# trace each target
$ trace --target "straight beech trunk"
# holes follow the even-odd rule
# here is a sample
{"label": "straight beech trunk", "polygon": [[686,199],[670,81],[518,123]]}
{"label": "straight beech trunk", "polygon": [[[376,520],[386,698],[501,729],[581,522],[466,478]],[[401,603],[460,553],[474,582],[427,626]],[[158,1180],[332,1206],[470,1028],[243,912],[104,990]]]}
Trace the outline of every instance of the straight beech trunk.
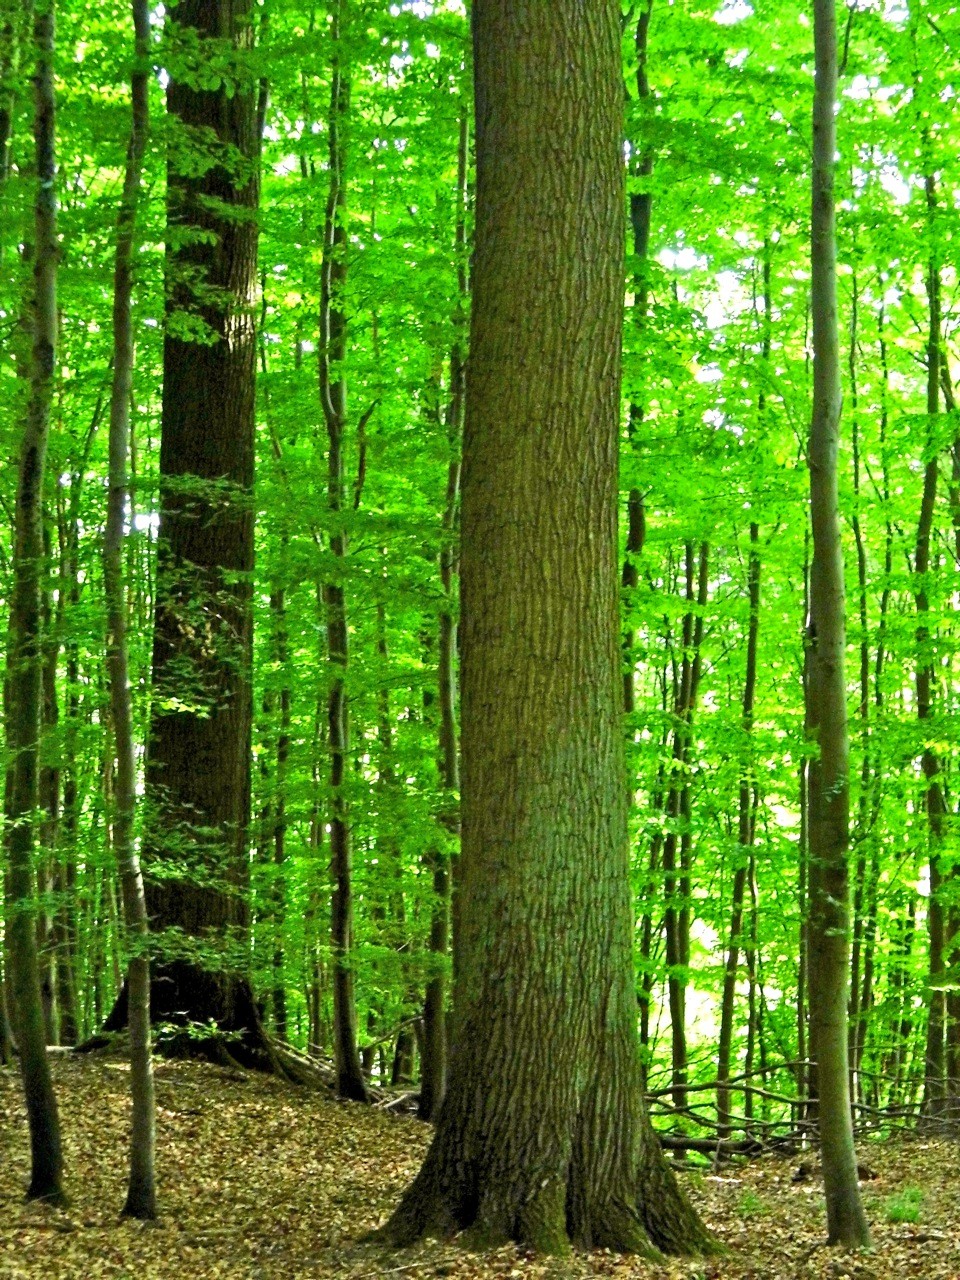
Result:
{"label": "straight beech trunk", "polygon": [[18,68],[22,35],[20,28],[29,5],[19,3],[15,0],[0,0],[0,189],[4,185],[9,174],[13,118],[16,99],[13,79]]}
{"label": "straight beech trunk", "polygon": [[331,802],[330,814],[331,934],[335,1068],[339,1095],[363,1102],[369,1100],[358,1049],[352,949],[353,941],[352,837],[348,804],[344,792],[349,735],[349,705],[346,681],[348,662],[348,631],[342,575],[347,552],[343,446],[347,419],[346,386],[343,368],[346,354],[347,326],[343,295],[347,277],[346,194],[342,132],[349,110],[350,82],[341,65],[341,25],[343,4],[338,0],[333,11],[333,55],[330,112],[328,123],[330,184],[325,217],[322,267],[319,360],[320,397],[328,434],[327,500],[330,525],[330,551],[340,569],[324,586],[329,684],[327,707]]}
{"label": "straight beech trunk", "polygon": [[[624,711],[629,718],[635,711],[635,632],[630,616],[639,579],[638,562],[645,539],[645,517],[643,496],[637,488],[630,488],[627,505],[627,534],[621,581],[626,621],[622,630]],[[648,190],[630,194],[630,225],[635,263],[633,275],[634,302],[633,315],[638,334],[646,328],[648,304],[647,263],[653,195]],[[651,96],[647,68],[649,30],[653,0],[648,0],[638,15],[634,35],[637,64],[636,85],[638,98],[644,103]],[[644,406],[639,400],[632,400],[628,412],[628,431],[632,441],[643,420]],[[653,173],[654,151],[649,147],[641,153],[635,175],[648,180]],[[628,734],[634,731],[628,720]],[[630,797],[634,789],[631,781]]]}
{"label": "straight beech trunk", "polygon": [[826,1195],[828,1242],[853,1247],[868,1246],[871,1239],[859,1192],[849,1089],[847,1017],[850,937],[847,851],[849,835],[849,773],[845,670],[844,570],[838,500],[838,456],[841,394],[836,285],[836,245],[833,182],[836,144],[837,54],[835,0],[814,0],[815,55],[811,251],[811,305],[813,329],[813,402],[809,443],[810,503],[813,549],[807,641],[807,723],[819,749],[809,764],[809,985],[811,1050],[817,1065],[821,1151]]}
{"label": "straight beech trunk", "polygon": [[134,359],[132,311],[133,267],[143,157],[149,124],[148,65],[150,39],[149,0],[133,0],[136,68],[131,79],[132,122],[118,222],[113,305],[113,374],[110,412],[108,505],[103,550],[107,623],[106,666],[115,743],[114,850],[120,872],[129,959],[127,980],[132,1112],[129,1180],[124,1215],[146,1220],[156,1218],[155,1171],[155,1104],[150,1021],[150,966],[147,951],[149,932],[145,893],[133,826],[136,797],[135,732],[129,670],[126,620],[128,603],[123,564],[125,515],[129,498],[128,451]]}
{"label": "straight beech trunk", "polygon": [[7,745],[13,759],[7,798],[8,844],[7,950],[14,1020],[31,1142],[31,1176],[27,1197],[62,1203],[62,1156],[58,1112],[49,1069],[38,963],[33,865],[36,835],[35,815],[39,802],[39,744],[42,710],[42,581],[44,557],[42,493],[56,365],[57,321],[57,261],[54,56],[55,14],[53,0],[38,0],[34,21],[34,72],[36,168],[33,277],[29,312],[32,341],[29,391],[19,460],[6,693]]}
{"label": "straight beech trunk", "polygon": [[696,560],[692,543],[687,542],[684,553],[686,598],[689,608],[683,619],[680,676],[674,705],[673,764],[667,802],[668,829],[663,846],[665,908],[664,917],[672,1050],[671,1060],[675,1106],[682,1110],[686,1105],[687,1059],[685,986],[688,981],[691,889],[690,874],[690,830],[691,804],[689,754],[693,722],[698,698],[705,608],[708,590],[709,546],[702,542]]}
{"label": "straight beech trunk", "polygon": [[271,996],[275,1033],[282,1040],[288,1039],[288,1019],[285,976],[286,969],[285,950],[287,853],[286,848],[287,820],[287,776],[291,731],[292,693],[288,676],[289,664],[289,642],[285,590],[276,586],[269,597],[274,633],[274,656],[283,677],[278,699],[279,721],[277,726],[274,756],[275,772],[268,836],[268,847],[273,865],[272,908],[272,926],[274,937],[272,964],[273,982]]}
{"label": "straight beech trunk", "polygon": [[384,1232],[396,1244],[468,1228],[477,1241],[517,1240],[543,1252],[565,1252],[571,1243],[642,1252],[699,1250],[709,1239],[664,1162],[641,1104],[624,777],[616,522],[623,224],[621,13],[617,0],[477,0],[473,8],[476,110],[477,194],[472,316],[464,448],[462,562],[462,850],[458,884],[461,906],[449,1083],[426,1162]]}
{"label": "straight beech trunk", "polygon": [[753,802],[753,775],[752,741],[755,685],[756,681],[761,567],[758,549],[758,527],[755,522],[750,525],[750,548],[748,564],[749,615],[744,685],[742,705],[743,753],[738,801],[738,864],[734,874],[731,909],[729,944],[724,973],[717,1069],[717,1108],[720,1138],[728,1137],[730,1132],[730,1091],[727,1083],[729,1079],[736,987],[743,928],[745,892],[751,862],[755,822],[755,806]]}
{"label": "straight beech trunk", "polygon": [[[457,646],[456,591],[457,553],[455,542],[459,507],[465,384],[465,367],[462,331],[465,325],[468,294],[466,231],[467,184],[469,161],[469,124],[466,104],[461,109],[458,150],[456,244],[458,272],[458,310],[455,317],[458,333],[450,357],[450,395],[446,417],[449,456],[443,519],[444,544],[441,549],[439,566],[443,599],[440,613],[438,643],[439,769],[444,801],[439,820],[453,839],[459,837],[459,748],[456,713],[457,690],[456,667]],[[449,949],[452,883],[449,851],[436,849],[431,852],[434,899],[431,909],[429,949],[437,967],[426,986],[423,1015],[423,1039],[421,1085],[418,1114],[422,1120],[434,1120],[445,1090],[448,1055],[446,1001],[447,981],[444,968]]]}
{"label": "straight beech trunk", "polygon": [[[189,76],[168,84],[167,109],[170,128],[203,152],[210,165],[199,176],[181,173],[173,147],[168,175],[167,312],[164,338],[159,520],[151,712],[146,773],[146,866],[191,863],[191,874],[163,874],[147,880],[147,907],[156,931],[172,930],[221,953],[204,964],[183,944],[154,967],[151,993],[152,1017],[181,1025],[214,1023],[222,1031],[239,1033],[228,1053],[262,1066],[263,1033],[249,981],[242,973],[242,942],[246,927],[247,843],[250,781],[255,321],[258,171],[256,94],[244,83],[197,89]],[[252,43],[252,0],[182,0],[167,12],[173,40],[181,30],[200,58],[211,42],[229,41],[239,59]],[[227,1052],[221,1040],[183,1036],[176,1047],[223,1058]],[[109,1029],[126,1023],[126,987],[107,1023]]]}
{"label": "straight beech trunk", "polygon": [[[930,883],[927,910],[929,958],[929,987],[924,1080],[923,1111],[930,1116],[943,1115],[948,1108],[945,1048],[946,998],[946,916],[942,891],[944,872],[941,857],[949,818],[943,792],[941,763],[935,747],[925,742],[920,756],[924,780],[924,806],[927,817]],[[928,421],[927,453],[914,560],[917,646],[916,687],[917,716],[925,739],[932,737],[933,698],[937,658],[929,623],[929,575],[931,571],[931,543],[939,473],[939,458],[935,435],[940,393],[940,271],[935,256],[928,265],[927,413]],[[927,218],[932,222],[936,209],[936,191],[933,177],[926,177]]]}

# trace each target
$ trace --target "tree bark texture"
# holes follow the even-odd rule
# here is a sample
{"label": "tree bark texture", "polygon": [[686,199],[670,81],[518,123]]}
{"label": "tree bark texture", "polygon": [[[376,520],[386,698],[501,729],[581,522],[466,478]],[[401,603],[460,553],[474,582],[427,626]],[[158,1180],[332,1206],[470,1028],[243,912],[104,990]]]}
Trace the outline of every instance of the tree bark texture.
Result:
{"label": "tree bark texture", "polygon": [[[253,476],[258,149],[255,93],[247,81],[202,90],[171,79],[167,92],[167,118],[171,133],[168,173],[167,313],[164,339],[159,522],[152,699],[146,774],[148,909],[156,931],[168,930],[163,959],[152,975],[152,1013],[155,1020],[207,1024],[257,1039],[260,1023],[239,953],[224,946],[239,942],[245,930],[251,733],[251,577],[253,566]],[[240,54],[252,44],[251,0],[181,0],[170,12],[172,37],[181,29],[202,55],[208,40],[229,40]],[[177,153],[184,147],[203,155],[206,167],[181,165]],[[125,992],[107,1026],[125,1021]]]}
{"label": "tree bark texture", "polygon": [[[457,335],[451,351],[449,400],[446,415],[449,456],[443,518],[444,541],[439,558],[442,598],[438,639],[438,762],[443,799],[440,821],[453,839],[460,835],[459,807],[460,770],[457,716],[457,624],[456,607],[457,553],[456,540],[459,511],[463,423],[465,402],[465,371],[464,333],[469,296],[466,220],[469,159],[469,117],[465,102],[460,113],[457,178],[457,212],[455,240],[458,268],[458,308],[454,319]],[[437,968],[426,985],[423,1015],[423,1044],[419,1117],[425,1120],[434,1120],[445,1090],[448,1058],[446,1000],[448,984],[444,968],[449,951],[452,889],[452,877],[449,851],[436,848],[430,854],[434,899],[431,909],[429,947]]]}
{"label": "tree bark texture", "polygon": [[[934,255],[927,266],[928,323],[926,405],[928,422],[927,456],[918,522],[914,562],[917,621],[916,698],[918,719],[926,740],[933,736],[934,695],[937,660],[929,623],[930,601],[931,546],[939,475],[939,454],[936,441],[936,425],[940,396],[941,287],[939,264]],[[927,1116],[942,1115],[948,1106],[945,1047],[946,997],[944,986],[946,971],[946,916],[942,892],[944,877],[942,854],[948,818],[941,777],[942,767],[936,748],[925,740],[921,753],[929,847],[929,892],[927,911],[929,959],[929,984],[923,1104]],[[936,189],[933,177],[928,176],[925,183],[928,219],[931,223],[936,211]]]}
{"label": "tree bark texture", "polygon": [[729,1083],[737,975],[743,940],[745,890],[752,857],[755,830],[754,777],[752,741],[757,664],[761,564],[758,546],[759,531],[756,523],[751,523],[748,568],[749,618],[742,708],[743,752],[738,800],[738,860],[733,880],[729,940],[722,993],[717,1076],[717,1112],[721,1139],[730,1137],[730,1092]]}
{"label": "tree bark texture", "polygon": [[127,593],[123,563],[125,516],[130,493],[129,473],[130,407],[135,356],[132,314],[134,253],[143,159],[149,126],[149,69],[150,21],[148,0],[133,0],[136,66],[131,79],[131,127],[117,230],[113,308],[113,372],[110,409],[108,505],[103,547],[104,583],[107,611],[106,670],[114,732],[115,774],[114,797],[114,850],[120,874],[129,959],[127,979],[132,1111],[129,1178],[124,1214],[147,1221],[156,1217],[155,1166],[155,1099],[151,1042],[149,936],[147,907],[134,830],[136,798],[135,728],[130,684],[127,636]]}
{"label": "tree bark texture", "polygon": [[46,1054],[46,1036],[37,949],[37,914],[33,864],[36,840],[35,816],[40,800],[39,745],[43,698],[42,576],[44,571],[43,486],[56,366],[58,241],[57,234],[54,59],[55,11],[53,0],[41,0],[34,12],[34,133],[36,162],[33,277],[29,312],[32,342],[28,399],[19,460],[6,694],[6,741],[13,759],[7,791],[8,847],[7,945],[14,1028],[19,1051],[31,1145],[31,1176],[27,1197],[63,1203],[62,1156],[58,1111]]}
{"label": "tree bark texture", "polygon": [[344,166],[343,130],[350,108],[350,80],[341,63],[342,0],[337,0],[333,13],[333,50],[330,107],[328,122],[330,183],[325,216],[321,288],[319,386],[328,439],[327,497],[330,549],[339,568],[322,587],[326,621],[329,686],[327,700],[327,741],[330,762],[331,942],[335,1068],[339,1095],[363,1102],[369,1100],[357,1043],[357,1018],[352,955],[353,937],[352,834],[345,787],[347,754],[349,749],[349,702],[346,680],[349,658],[349,641],[343,573],[348,552],[344,487],[344,437],[347,426],[347,397],[344,364],[347,348],[347,326],[343,295],[347,279],[346,190]]}
{"label": "tree bark texture", "polygon": [[841,403],[840,362],[836,278],[836,245],[833,183],[836,145],[837,55],[835,0],[814,0],[814,27],[816,72],[813,115],[811,302],[813,330],[813,401],[808,452],[813,553],[811,567],[808,630],[807,722],[819,749],[809,764],[809,986],[811,1047],[817,1064],[821,1150],[825,1186],[829,1242],[853,1247],[868,1245],[871,1237],[860,1199],[853,1136],[848,1074],[849,886],[847,855],[849,835],[849,759],[845,675],[845,599],[837,468]]}
{"label": "tree bark texture", "polygon": [[572,1243],[643,1252],[698,1250],[708,1238],[663,1161],[641,1103],[627,849],[616,523],[624,210],[619,5],[613,0],[584,5],[577,0],[478,0],[473,9],[476,111],[477,203],[462,502],[462,842],[458,952],[449,1083],[427,1160],[385,1231],[396,1242],[469,1228],[476,1240],[519,1240],[539,1251],[564,1252]]}

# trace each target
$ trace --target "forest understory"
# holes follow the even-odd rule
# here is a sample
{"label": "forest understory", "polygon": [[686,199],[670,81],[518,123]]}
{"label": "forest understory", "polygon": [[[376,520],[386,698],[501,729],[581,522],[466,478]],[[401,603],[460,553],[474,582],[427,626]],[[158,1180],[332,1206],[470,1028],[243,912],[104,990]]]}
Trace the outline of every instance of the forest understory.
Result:
{"label": "forest understory", "polygon": [[680,1177],[727,1252],[715,1260],[672,1260],[663,1268],[603,1251],[562,1260],[534,1259],[514,1247],[477,1253],[440,1240],[396,1253],[360,1241],[390,1213],[426,1151],[430,1127],[386,1109],[342,1102],[262,1076],[190,1062],[157,1061],[160,1220],[154,1225],[119,1219],[126,1174],[129,1076],[123,1058],[64,1055],[54,1063],[63,1113],[71,1205],[63,1211],[23,1200],[29,1160],[22,1095],[15,1071],[0,1068],[0,1127],[14,1138],[14,1149],[0,1158],[0,1276],[2,1280],[191,1277],[230,1277],[236,1280],[377,1280],[381,1277],[527,1277],[546,1280],[601,1276],[696,1280],[956,1280],[960,1275],[960,1146],[954,1140],[907,1137],[864,1144],[859,1157],[873,1176],[863,1184],[863,1197],[874,1229],[875,1249],[869,1253],[846,1253],[824,1248],[825,1222],[819,1179],[810,1157],[774,1156],[712,1167],[691,1165]]}

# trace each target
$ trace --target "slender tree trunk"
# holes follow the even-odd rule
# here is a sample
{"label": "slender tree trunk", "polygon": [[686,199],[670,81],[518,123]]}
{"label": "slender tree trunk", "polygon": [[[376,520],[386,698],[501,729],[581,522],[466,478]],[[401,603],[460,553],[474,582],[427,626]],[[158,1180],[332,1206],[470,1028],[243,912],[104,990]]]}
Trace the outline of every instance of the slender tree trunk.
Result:
{"label": "slender tree trunk", "polygon": [[[42,815],[38,832],[39,855],[36,860],[36,875],[38,903],[37,924],[37,942],[46,1040],[48,1045],[59,1046],[61,1042],[58,1000],[58,966],[53,934],[55,881],[55,852],[57,847],[60,806],[60,770],[41,749],[39,776],[39,804]],[[57,689],[59,645],[51,590],[43,587],[41,629],[43,636],[41,685],[42,689],[41,742],[57,733],[59,718],[59,703]],[[49,517],[44,517],[44,561],[49,565],[53,559]]]}
{"label": "slender tree trunk", "polygon": [[[815,1122],[817,1089],[815,1061],[808,1057],[809,955],[809,875],[810,853],[809,828],[809,762],[804,754],[798,769],[799,826],[797,903],[799,916],[797,986],[797,1066],[796,1079],[798,1097],[802,1100],[797,1109],[797,1117],[806,1127]],[[810,657],[809,647],[804,644],[801,675],[801,685],[804,707],[804,733],[810,737],[807,688],[809,679]],[[809,526],[804,531],[803,597],[803,617],[809,618]]]}
{"label": "slender tree trunk", "polygon": [[327,712],[331,794],[330,825],[332,894],[331,901],[331,941],[334,1013],[334,1053],[339,1095],[365,1102],[368,1096],[357,1045],[357,1026],[352,949],[353,937],[352,837],[345,787],[347,753],[349,749],[349,703],[346,682],[348,663],[348,632],[343,574],[348,553],[344,496],[344,435],[347,424],[345,369],[347,330],[343,293],[347,278],[346,191],[342,132],[349,112],[350,80],[342,65],[341,25],[345,0],[337,0],[333,12],[333,52],[330,112],[328,124],[330,185],[326,209],[321,282],[320,396],[328,434],[327,500],[330,523],[330,550],[339,567],[337,576],[326,583],[323,591],[326,616],[329,681]]}
{"label": "slender tree trunk", "polygon": [[856,549],[859,629],[859,719],[861,756],[860,783],[857,808],[850,973],[849,1022],[849,1055],[851,1071],[851,1094],[854,1101],[861,1101],[859,1066],[864,1029],[861,980],[865,929],[871,781],[870,692],[870,659],[867,579],[867,554],[860,517],[861,501],[860,472],[860,433],[857,379],[857,358],[859,297],[857,276],[855,271],[851,279],[850,334],[848,354],[848,377],[853,463],[854,508],[852,523]]}
{"label": "slender tree trunk", "polygon": [[127,980],[132,1112],[129,1181],[124,1214],[139,1219],[156,1218],[155,1169],[155,1110],[150,1021],[150,968],[147,950],[149,931],[145,895],[133,825],[136,802],[135,735],[126,629],[128,603],[124,569],[124,526],[129,495],[128,454],[131,398],[135,354],[132,317],[133,267],[142,168],[149,124],[148,116],[150,23],[149,0],[133,0],[136,66],[131,81],[132,121],[117,230],[113,309],[113,376],[110,412],[108,505],[103,550],[107,624],[106,665],[115,742],[114,851],[120,871],[129,961]]}
{"label": "slender tree trunk", "polygon": [[[457,622],[455,608],[457,561],[456,533],[459,504],[465,382],[463,339],[468,298],[466,213],[469,158],[469,118],[466,103],[461,108],[458,147],[456,240],[458,286],[457,335],[450,357],[450,387],[446,421],[449,455],[442,527],[444,541],[439,564],[443,604],[440,612],[438,641],[439,771],[443,797],[440,821],[452,840],[459,838],[459,801],[460,779],[457,719]],[[429,950],[436,967],[426,987],[424,1004],[421,1086],[418,1114],[422,1120],[434,1120],[445,1090],[448,1058],[445,967],[449,948],[452,878],[449,850],[431,850],[434,899],[431,908]]]}
{"label": "slender tree trunk", "polygon": [[813,327],[813,404],[809,444],[810,504],[813,546],[807,643],[810,662],[807,689],[807,718],[819,751],[809,764],[810,908],[810,1034],[818,1075],[821,1150],[827,1206],[828,1242],[856,1247],[870,1244],[870,1233],[860,1199],[850,1106],[847,1020],[850,936],[847,849],[849,837],[849,774],[845,671],[844,571],[838,499],[838,455],[841,395],[836,285],[836,246],[833,184],[836,146],[837,53],[835,0],[814,0],[815,62],[811,269],[811,304]]}
{"label": "slender tree trunk", "polygon": [[10,170],[10,159],[14,112],[16,101],[15,76],[19,63],[24,19],[30,13],[30,4],[11,0],[2,0],[0,7],[0,159],[0,194],[3,190]]}
{"label": "slender tree trunk", "polygon": [[[941,763],[936,748],[925,742],[921,755],[929,847],[929,873],[930,883],[927,911],[929,955],[929,986],[923,1108],[928,1116],[942,1115],[947,1105],[945,1047],[946,1000],[944,986],[946,971],[946,916],[942,891],[944,874],[941,856],[948,817],[943,792]],[[917,716],[924,738],[930,738],[937,657],[929,621],[929,576],[931,572],[931,547],[939,472],[939,453],[936,442],[936,420],[939,409],[940,385],[940,272],[936,257],[932,257],[927,272],[928,317],[927,368],[927,453],[914,560],[917,646],[916,689]],[[932,222],[936,207],[936,193],[933,177],[926,178],[927,215]]]}
{"label": "slender tree trunk", "polygon": [[752,736],[757,664],[761,566],[758,548],[759,529],[754,521],[750,527],[750,548],[748,566],[749,617],[741,723],[743,734],[741,773],[738,800],[738,864],[734,874],[730,923],[730,938],[724,973],[717,1069],[717,1109],[721,1138],[730,1133],[730,1092],[727,1083],[729,1077],[737,975],[743,928],[745,891],[754,837],[754,825]]}
{"label": "slender tree trunk", "polygon": [[288,675],[289,647],[286,594],[282,587],[275,587],[270,596],[270,608],[273,627],[274,658],[283,677],[276,705],[278,716],[274,754],[275,769],[271,801],[264,821],[267,855],[272,863],[271,897],[272,903],[271,924],[273,938],[271,1004],[276,1035],[283,1041],[288,1037],[285,944],[287,852],[286,847],[287,823],[287,776],[291,729],[292,694]]}
{"label": "slender tree trunk", "polygon": [[686,1106],[687,1060],[686,1019],[686,985],[688,980],[691,888],[690,867],[690,829],[691,805],[689,758],[693,722],[698,698],[705,605],[707,600],[709,555],[708,543],[702,543],[696,558],[692,542],[685,545],[685,587],[688,610],[683,619],[681,673],[674,707],[673,764],[667,802],[668,829],[663,841],[663,858],[665,905],[664,918],[671,1030],[673,1095],[674,1104],[680,1111]]}
{"label": "slender tree trunk", "polygon": [[476,1240],[519,1240],[539,1251],[564,1252],[571,1242],[641,1252],[699,1250],[708,1240],[663,1160],[642,1107],[637,1046],[624,777],[616,522],[623,225],[621,15],[616,0],[575,0],[477,0],[473,9],[477,145],[477,213],[463,477],[462,598],[463,847],[458,891],[462,896],[449,1083],[426,1161],[386,1230],[395,1242],[470,1228]]}
{"label": "slender tree trunk", "polygon": [[35,198],[33,279],[30,312],[32,336],[29,395],[19,460],[7,677],[7,743],[13,759],[8,800],[8,855],[7,948],[15,1026],[31,1141],[31,1177],[27,1197],[63,1203],[62,1160],[59,1118],[49,1070],[37,954],[33,864],[35,844],[35,814],[39,801],[39,744],[42,709],[42,666],[43,484],[56,365],[57,335],[57,259],[54,56],[55,14],[53,0],[38,0],[34,18],[36,191]]}
{"label": "slender tree trunk", "polygon": [[[645,518],[643,497],[638,488],[631,488],[628,495],[627,510],[627,536],[621,580],[626,621],[623,628],[623,662],[624,711],[628,717],[635,712],[635,631],[630,618],[633,596],[639,582],[638,560],[645,540]],[[633,312],[637,332],[642,334],[647,322],[648,298],[647,272],[652,204],[652,193],[648,190],[631,193],[630,198],[630,225],[635,263],[633,274],[634,303]],[[652,10],[652,0],[648,0],[638,15],[634,36],[637,64],[636,88],[640,102],[647,102],[651,93],[647,69],[649,28]],[[644,405],[637,399],[631,401],[628,413],[628,427],[631,440],[643,421]],[[648,147],[641,153],[637,167],[637,177],[648,180],[653,173],[654,151]]]}

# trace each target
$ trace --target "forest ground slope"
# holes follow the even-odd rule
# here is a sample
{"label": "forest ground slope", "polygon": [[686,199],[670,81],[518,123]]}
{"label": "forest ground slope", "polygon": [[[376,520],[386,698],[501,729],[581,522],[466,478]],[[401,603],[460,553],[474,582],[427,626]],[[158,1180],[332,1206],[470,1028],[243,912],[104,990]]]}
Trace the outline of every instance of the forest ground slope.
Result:
{"label": "forest ground slope", "polygon": [[415,1120],[354,1104],[340,1104],[271,1079],[199,1064],[158,1062],[158,1168],[162,1220],[157,1227],[117,1219],[125,1188],[129,1072],[121,1060],[62,1056],[54,1064],[62,1115],[70,1208],[64,1212],[22,1202],[28,1167],[27,1135],[19,1081],[14,1071],[0,1069],[0,1280],[148,1280],[229,1277],[235,1280],[421,1280],[425,1277],[482,1280],[505,1277],[553,1280],[598,1276],[655,1280],[960,1280],[960,1143],[917,1139],[869,1144],[861,1155],[877,1176],[863,1187],[878,1246],[871,1255],[845,1255],[826,1250],[821,1189],[817,1177],[793,1181],[800,1160],[773,1159],[682,1174],[693,1197],[729,1251],[718,1260],[672,1262],[661,1268],[600,1252],[563,1261],[535,1261],[513,1248],[472,1254],[440,1242],[397,1254],[352,1242],[385,1219],[425,1152],[430,1129]]}

